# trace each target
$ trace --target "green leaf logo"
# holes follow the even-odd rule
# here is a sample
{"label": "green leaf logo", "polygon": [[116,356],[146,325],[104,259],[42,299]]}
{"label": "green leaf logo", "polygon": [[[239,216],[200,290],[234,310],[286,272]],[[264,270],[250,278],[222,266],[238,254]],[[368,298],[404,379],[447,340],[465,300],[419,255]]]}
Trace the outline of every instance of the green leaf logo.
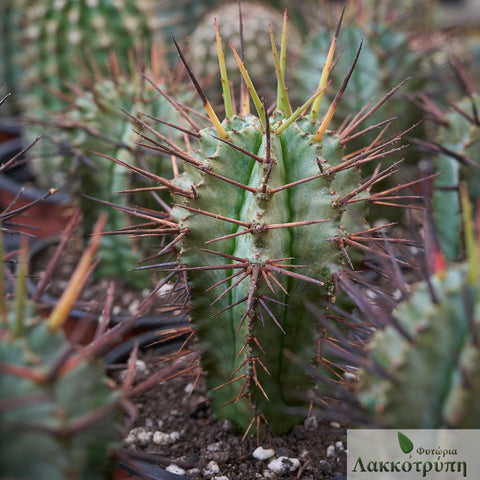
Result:
{"label": "green leaf logo", "polygon": [[413,449],[413,444],[412,442],[407,436],[400,432],[398,432],[398,439],[401,450],[406,454],[410,453]]}

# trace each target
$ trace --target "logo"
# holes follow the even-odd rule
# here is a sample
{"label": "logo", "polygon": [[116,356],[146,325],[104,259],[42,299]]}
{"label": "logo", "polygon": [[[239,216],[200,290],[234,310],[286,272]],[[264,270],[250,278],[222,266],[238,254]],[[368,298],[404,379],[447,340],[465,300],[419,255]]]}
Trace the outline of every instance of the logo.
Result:
{"label": "logo", "polygon": [[414,447],[412,442],[407,436],[400,432],[398,432],[398,439],[401,450],[406,454],[410,453],[413,449]]}
{"label": "logo", "polygon": [[408,430],[348,429],[347,434],[347,480],[413,480],[420,479],[443,480],[478,479],[480,470],[480,458],[474,446],[480,443],[480,430]]}

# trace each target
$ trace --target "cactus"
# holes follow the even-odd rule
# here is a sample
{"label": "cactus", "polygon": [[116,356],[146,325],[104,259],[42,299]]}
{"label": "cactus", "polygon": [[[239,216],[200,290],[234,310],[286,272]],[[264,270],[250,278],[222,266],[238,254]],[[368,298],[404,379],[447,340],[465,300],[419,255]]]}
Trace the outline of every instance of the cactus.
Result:
{"label": "cactus", "polygon": [[[440,246],[449,260],[458,259],[461,252],[461,239],[460,202],[458,191],[460,182],[465,183],[468,187],[470,199],[475,204],[480,197],[480,157],[478,150],[480,143],[480,121],[478,113],[480,106],[480,95],[473,90],[466,77],[462,74],[461,78],[466,79],[464,85],[467,96],[452,105],[451,110],[439,118],[440,125],[435,142],[430,145],[430,149],[436,153],[433,163],[433,168],[439,175],[434,184],[433,206],[436,228]],[[465,73],[458,64],[457,71]]]}
{"label": "cactus", "polygon": [[480,424],[480,411],[477,399],[480,381],[478,337],[480,322],[479,250],[476,244],[470,205],[464,190],[462,201],[467,260],[459,264],[445,262],[441,253],[437,252],[434,258],[436,267],[432,276],[412,287],[410,296],[398,304],[393,312],[393,321],[387,322],[386,327],[376,332],[368,347],[367,358],[358,374],[359,380],[358,388],[360,401],[373,422],[397,428],[477,428]]}
{"label": "cactus", "polygon": [[[19,53],[19,44],[18,39],[19,33],[15,26],[17,22],[16,17],[19,13],[14,9],[11,1],[4,1],[0,6],[0,99],[7,93],[16,94],[20,78],[20,71],[18,63]],[[18,98],[14,97],[14,101],[3,107],[2,116],[10,115],[15,116],[19,114]]]}
{"label": "cactus", "polygon": [[[398,128],[407,129],[421,120],[421,111],[413,107],[406,97],[416,92],[435,88],[435,81],[430,76],[433,60],[432,56],[414,46],[415,28],[409,23],[419,16],[426,25],[433,8],[432,2],[407,2],[367,0],[360,2],[352,2],[348,5],[346,14],[356,21],[344,29],[339,47],[343,49],[331,76],[333,84],[341,85],[342,73],[354,58],[358,42],[363,39],[362,60],[351,76],[351,84],[355,86],[347,92],[336,116],[339,125],[353,112],[358,111],[374,98],[387,94],[392,87],[408,79],[402,90],[402,94],[388,102],[383,109],[370,117],[369,125],[380,124],[389,118],[398,118],[397,122]],[[296,91],[310,91],[315,84],[315,76],[319,67],[312,63],[315,59],[313,52],[323,51],[329,42],[328,27],[318,27],[318,22],[328,23],[328,16],[324,16],[322,11],[322,18],[312,15],[317,21],[313,26],[295,75]],[[353,151],[372,141],[378,132],[378,128],[349,144]],[[419,159],[411,150],[408,157],[413,165]],[[417,137],[424,135],[420,126],[414,131]]]}
{"label": "cactus", "polygon": [[[205,15],[189,37],[188,55],[191,59],[193,69],[200,78],[211,76],[212,72],[218,71],[218,63],[217,50],[215,44],[215,34],[211,28],[215,19],[222,28],[222,38],[226,44],[232,43],[239,46],[242,40],[246,58],[263,58],[262,62],[253,63],[249,69],[249,74],[259,95],[264,97],[268,106],[276,100],[274,91],[269,87],[275,80],[275,64],[272,56],[270,39],[263,33],[266,25],[271,24],[273,31],[280,31],[283,21],[283,16],[282,12],[262,3],[252,2],[241,2],[241,10],[238,2],[227,2],[218,7],[211,10]],[[289,60],[291,64],[300,55],[301,47],[300,33],[290,24],[288,35],[289,41]],[[229,75],[229,79],[233,85],[238,85],[241,80],[241,75],[236,69],[236,63],[234,57],[227,57],[225,61]],[[206,91],[209,99],[214,105],[221,102],[218,85],[214,83]],[[241,40],[240,36],[240,10],[244,27]]]}
{"label": "cactus", "polygon": [[[147,164],[151,170],[159,173],[168,171],[164,165],[166,160],[152,151],[146,152],[137,144],[141,139],[142,132],[135,128],[130,117],[137,118],[140,112],[147,121],[158,117],[178,123],[181,107],[169,100],[159,92],[171,90],[172,81],[163,81],[158,71],[161,61],[152,50],[153,71],[147,74],[155,79],[147,81],[141,73],[134,71],[120,71],[114,55],[111,59],[112,78],[98,77],[90,79],[83,87],[77,86],[73,89],[70,106],[54,116],[53,120],[62,152],[57,161],[61,172],[68,172],[68,180],[64,181],[70,186],[70,192],[82,211],[82,227],[85,237],[91,231],[100,211],[108,211],[107,231],[129,228],[128,216],[122,211],[104,205],[110,203],[126,207],[126,196],[119,196],[118,192],[132,188],[135,184],[135,180],[128,170],[107,159],[113,157],[135,165]],[[141,255],[139,242],[125,235],[105,235],[100,246],[101,260],[96,270],[96,275],[106,278],[121,278],[138,288],[147,288],[150,284],[150,273],[145,270],[126,273],[135,267]],[[149,193],[137,194],[137,204],[147,207],[151,204],[156,204]],[[178,143],[182,141],[182,134],[164,125],[161,130],[166,137],[170,135]],[[176,84],[178,96],[183,95],[181,84]]]}
{"label": "cactus", "polygon": [[[38,185],[43,188],[62,187],[62,178],[58,173],[58,164],[54,161],[56,152],[49,141],[49,136],[55,140],[55,131],[47,126],[52,111],[60,110],[69,105],[63,96],[71,84],[76,85],[91,74],[92,68],[104,74],[111,52],[115,52],[120,68],[128,68],[135,51],[143,51],[152,38],[142,11],[136,6],[136,2],[129,0],[114,2],[110,0],[95,0],[80,2],[73,0],[58,1],[50,0],[35,1],[23,0],[16,2],[8,0],[13,30],[16,34],[17,58],[10,60],[8,67],[15,65],[18,71],[10,74],[21,80],[14,86],[20,102],[20,117],[29,122],[34,122],[25,132],[27,144],[40,135],[44,136],[44,141],[30,152],[31,157],[30,164],[38,179]],[[14,50],[9,52],[10,57],[14,54]]]}
{"label": "cactus", "polygon": [[225,103],[226,118],[221,123],[178,46],[179,53],[201,98],[212,124],[209,128],[190,132],[198,144],[189,150],[169,144],[160,145],[157,139],[152,139],[156,148],[183,160],[185,172],[171,179],[157,178],[151,173],[132,168],[136,172],[169,187],[175,205],[153,221],[155,235],[176,235],[162,252],[180,250],[176,263],[166,262],[165,268],[187,277],[191,291],[192,320],[198,339],[214,412],[218,417],[229,417],[241,429],[259,428],[264,418],[273,430],[285,433],[300,417],[285,415],[285,407],[299,403],[298,394],[312,387],[312,379],[302,367],[284,355],[286,350],[309,362],[313,358],[316,320],[305,307],[304,300],[309,299],[317,303],[332,301],[335,295],[332,274],[342,268],[354,245],[362,247],[363,229],[369,229],[363,218],[366,212],[365,204],[386,201],[402,188],[369,197],[368,188],[389,174],[390,170],[379,172],[367,182],[361,184],[358,164],[375,160],[386,154],[398,137],[361,151],[355,156],[345,159],[343,138],[327,129],[353,68],[348,73],[342,87],[323,118],[318,119],[318,108],[324,93],[338,35],[339,23],[317,91],[301,108],[291,110],[284,81],[286,50],[286,16],[283,25],[280,54],[271,35],[278,82],[276,111],[270,115],[261,101],[235,48],[234,53],[258,114],[250,114],[248,97],[241,97],[239,113],[235,113],[228,82],[220,33],[216,29],[216,39]]}
{"label": "cactus", "polygon": [[148,45],[150,34],[144,15],[134,2],[127,0],[116,2],[104,0],[95,0],[87,2],[42,0],[40,3],[23,0],[16,3],[15,7],[20,13],[20,26],[23,32],[21,41],[24,90],[28,93],[25,100],[28,107],[29,116],[33,115],[31,108],[38,106],[42,111],[56,109],[65,105],[59,96],[54,94],[54,90],[65,91],[67,82],[77,82],[92,65],[102,66],[108,63],[110,51],[114,51],[122,68],[128,67],[129,57],[133,49]]}
{"label": "cactus", "polygon": [[0,462],[2,466],[2,476],[11,478],[65,479],[69,478],[108,479],[113,465],[111,455],[114,448],[118,447],[121,439],[121,421],[120,392],[110,388],[101,360],[94,358],[95,348],[90,352],[78,350],[68,341],[60,328],[68,314],[90,266],[102,224],[100,221],[95,232],[97,236],[86,251],[69,285],[47,321],[42,320],[35,310],[35,306],[26,296],[27,253],[26,241],[21,249],[14,298],[10,300],[1,292],[2,333],[0,343],[0,422],[1,426],[0,443]]}

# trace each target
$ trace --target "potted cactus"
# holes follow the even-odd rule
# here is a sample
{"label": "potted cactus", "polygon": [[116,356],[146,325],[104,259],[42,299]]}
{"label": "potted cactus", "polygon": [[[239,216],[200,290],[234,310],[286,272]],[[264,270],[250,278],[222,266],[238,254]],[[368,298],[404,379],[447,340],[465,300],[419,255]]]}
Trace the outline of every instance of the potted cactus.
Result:
{"label": "potted cactus", "polygon": [[[237,106],[230,93],[220,29],[215,30],[224,100],[225,119],[220,122],[176,40],[176,46],[211,121],[211,127],[189,132],[198,145],[190,148],[150,139],[156,148],[183,161],[184,172],[169,179],[154,177],[152,173],[115,160],[139,174],[168,187],[173,198],[173,206],[152,221],[152,234],[172,239],[163,252],[177,252],[177,261],[164,263],[163,269],[189,281],[192,311],[191,317],[200,348],[214,416],[228,418],[243,432],[260,431],[266,426],[275,432],[288,432],[301,418],[286,414],[287,408],[297,405],[299,393],[313,388],[312,377],[292,357],[308,362],[312,360],[316,339],[316,320],[304,303],[309,299],[324,307],[335,299],[334,274],[358,259],[359,251],[373,248],[362,243],[368,233],[375,233],[364,220],[368,204],[391,202],[404,185],[370,196],[370,188],[389,175],[392,168],[378,169],[371,179],[361,183],[358,167],[385,156],[399,140],[399,136],[366,147],[353,156],[344,157],[346,139],[328,128],[354,69],[361,47],[337,94],[323,116],[318,115],[328,81],[341,22],[337,26],[316,92],[297,110],[291,109],[285,84],[286,36],[286,13],[279,52],[271,30],[270,35],[276,68],[277,100],[275,112],[269,113],[256,91],[247,70],[248,58],[243,61],[232,44],[232,52],[257,112],[250,112],[250,101],[243,89]],[[381,99],[366,112],[354,121],[359,125],[385,101]],[[373,238],[373,245],[380,246],[381,239]],[[329,360],[324,358],[325,369],[330,369]]]}

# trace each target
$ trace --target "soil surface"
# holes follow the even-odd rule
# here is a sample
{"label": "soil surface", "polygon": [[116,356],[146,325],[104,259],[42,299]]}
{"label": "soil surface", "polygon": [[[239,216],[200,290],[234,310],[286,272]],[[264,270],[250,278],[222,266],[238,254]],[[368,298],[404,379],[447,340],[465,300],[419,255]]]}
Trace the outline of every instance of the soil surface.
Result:
{"label": "soil surface", "polygon": [[[170,379],[154,387],[133,401],[138,413],[135,422],[125,440],[125,446],[131,453],[136,452],[142,459],[145,454],[150,462],[187,478],[198,479],[237,480],[273,479],[296,480],[315,480],[345,478],[346,468],[346,427],[335,422],[328,422],[311,416],[285,436],[267,435],[257,441],[256,435],[248,434],[243,440],[242,435],[236,434],[230,421],[212,419],[208,397],[202,376],[192,391],[197,375],[193,373],[189,376],[185,375]],[[136,381],[145,379],[161,367],[155,354],[146,353],[137,360]],[[122,376],[121,370],[116,376]]]}

